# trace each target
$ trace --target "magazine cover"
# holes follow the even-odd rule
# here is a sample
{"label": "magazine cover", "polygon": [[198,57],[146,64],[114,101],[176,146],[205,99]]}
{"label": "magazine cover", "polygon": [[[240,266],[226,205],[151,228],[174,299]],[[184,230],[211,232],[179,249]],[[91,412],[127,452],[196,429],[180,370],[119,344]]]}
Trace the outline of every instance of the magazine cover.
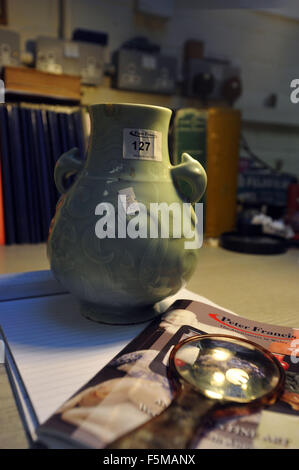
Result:
{"label": "magazine cover", "polygon": [[204,429],[193,440],[193,446],[200,449],[229,448],[276,448],[283,449],[299,447],[299,432],[298,427],[299,405],[299,330],[260,323],[242,318],[221,309],[197,301],[187,300],[179,300],[159,319],[154,321],[103,369],[71,398],[58,409],[56,413],[38,429],[37,433],[41,441],[50,447],[71,447],[104,448],[117,438],[134,429],[162,412],[171,402],[173,393],[167,377],[167,365],[171,350],[183,339],[199,334],[219,333],[232,335],[253,341],[272,352],[280,362],[286,373],[286,382],[284,392],[277,403],[265,409],[245,416],[217,419],[209,419]]}

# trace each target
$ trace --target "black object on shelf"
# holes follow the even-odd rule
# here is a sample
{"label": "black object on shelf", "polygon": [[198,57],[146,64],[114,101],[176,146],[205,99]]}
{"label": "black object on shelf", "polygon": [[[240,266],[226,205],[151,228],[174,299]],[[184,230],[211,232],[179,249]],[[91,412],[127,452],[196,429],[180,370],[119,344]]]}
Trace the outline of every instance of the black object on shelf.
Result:
{"label": "black object on shelf", "polygon": [[108,34],[104,32],[94,31],[83,29],[78,28],[73,31],[72,39],[78,41],[87,42],[97,44],[104,46],[108,45]]}
{"label": "black object on shelf", "polygon": [[220,237],[219,243],[221,247],[231,251],[250,254],[266,255],[281,254],[286,252],[289,248],[289,244],[287,240],[281,237],[269,235],[246,235],[235,231],[236,232],[227,232],[223,233]]}

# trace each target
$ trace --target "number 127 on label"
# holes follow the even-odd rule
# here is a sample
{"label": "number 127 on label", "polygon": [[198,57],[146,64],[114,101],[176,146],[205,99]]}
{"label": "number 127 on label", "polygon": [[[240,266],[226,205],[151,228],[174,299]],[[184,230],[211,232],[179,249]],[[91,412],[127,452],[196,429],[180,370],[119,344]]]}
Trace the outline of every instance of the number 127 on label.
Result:
{"label": "number 127 on label", "polygon": [[141,151],[148,151],[151,143],[150,142],[138,141],[133,141],[132,144],[134,148],[134,150]]}

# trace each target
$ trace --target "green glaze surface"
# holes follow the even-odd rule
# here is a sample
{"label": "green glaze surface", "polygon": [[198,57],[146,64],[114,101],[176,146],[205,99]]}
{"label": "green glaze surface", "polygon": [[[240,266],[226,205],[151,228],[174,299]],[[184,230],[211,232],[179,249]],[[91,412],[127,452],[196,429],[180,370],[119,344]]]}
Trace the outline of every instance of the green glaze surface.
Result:
{"label": "green glaze surface", "polygon": [[[55,182],[62,195],[51,225],[48,243],[48,254],[54,275],[65,287],[79,299],[82,313],[89,318],[107,323],[135,323],[145,321],[159,314],[159,309],[153,307],[157,302],[177,292],[192,275],[198,258],[198,249],[184,249],[184,243],[188,239],[173,237],[171,217],[169,223],[170,230],[169,238],[149,238],[149,203],[197,202],[204,192],[206,185],[206,175],[199,162],[184,154],[180,165],[174,166],[170,164],[168,149],[168,130],[171,113],[169,109],[153,106],[126,104],[99,104],[90,107],[91,123],[91,136],[86,160],[82,162],[78,157],[78,149],[73,149],[61,156],[55,168]],[[145,205],[147,209],[146,220],[148,229],[146,238],[97,238],[95,231],[95,226],[100,217],[95,214],[96,205],[103,202],[112,203],[115,209],[117,229],[118,201],[119,191],[130,188],[134,191],[136,201]],[[124,158],[124,129],[141,129],[160,132],[162,140],[161,151],[161,160],[129,159]],[[70,188],[66,189],[65,181],[73,173],[77,177]],[[126,214],[127,224],[136,214]],[[164,220],[158,217],[157,223],[160,227]],[[179,187],[185,188],[183,194]],[[194,230],[194,212],[192,224]]]}

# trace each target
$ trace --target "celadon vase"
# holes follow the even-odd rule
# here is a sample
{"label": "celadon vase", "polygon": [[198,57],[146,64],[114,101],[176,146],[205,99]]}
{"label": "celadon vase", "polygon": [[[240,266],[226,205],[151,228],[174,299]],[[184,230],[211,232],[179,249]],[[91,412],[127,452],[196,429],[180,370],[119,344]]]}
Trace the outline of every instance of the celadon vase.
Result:
{"label": "celadon vase", "polygon": [[[176,293],[190,278],[196,266],[199,252],[198,247],[186,249],[185,241],[189,241],[182,230],[178,230],[182,223],[179,219],[173,220],[173,214],[169,210],[168,233],[164,229],[167,221],[161,212],[152,212],[152,207],[164,203],[165,208],[174,203],[182,209],[190,206],[191,220],[191,229],[195,229],[196,219],[192,204],[200,199],[206,188],[206,174],[201,165],[187,154],[183,154],[182,163],[176,166],[171,166],[168,149],[168,132],[172,110],[155,106],[131,104],[99,104],[90,106],[91,132],[86,160],[82,161],[78,156],[78,149],[72,149],[61,156],[57,163],[54,176],[57,188],[62,195],[57,205],[56,213],[51,224],[48,242],[48,255],[53,273],[63,286],[79,300],[82,314],[92,320],[113,324],[127,324],[145,321],[160,313],[154,307],[161,300]],[[69,186],[68,177],[75,175],[73,183]],[[150,232],[151,222],[155,228]]]}

